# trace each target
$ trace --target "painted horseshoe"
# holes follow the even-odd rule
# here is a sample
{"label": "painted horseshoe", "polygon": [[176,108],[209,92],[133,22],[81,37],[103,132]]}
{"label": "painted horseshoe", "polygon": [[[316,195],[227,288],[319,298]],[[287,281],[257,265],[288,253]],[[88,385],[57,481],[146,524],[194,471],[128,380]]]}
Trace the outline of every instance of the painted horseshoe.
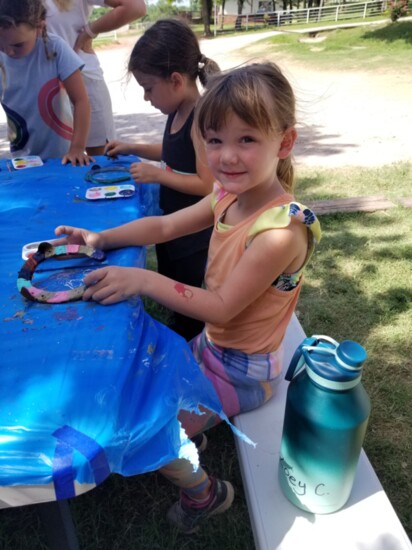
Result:
{"label": "painted horseshoe", "polygon": [[32,279],[37,266],[44,261],[51,258],[64,259],[72,257],[88,257],[100,261],[106,257],[103,251],[89,246],[69,244],[65,245],[53,246],[49,242],[44,242],[39,245],[38,249],[24,264],[18,274],[17,285],[19,292],[26,298],[32,301],[54,304],[69,302],[77,300],[81,298],[85,289],[85,284],[74,289],[59,291],[49,291],[45,289],[36,288],[32,283]]}

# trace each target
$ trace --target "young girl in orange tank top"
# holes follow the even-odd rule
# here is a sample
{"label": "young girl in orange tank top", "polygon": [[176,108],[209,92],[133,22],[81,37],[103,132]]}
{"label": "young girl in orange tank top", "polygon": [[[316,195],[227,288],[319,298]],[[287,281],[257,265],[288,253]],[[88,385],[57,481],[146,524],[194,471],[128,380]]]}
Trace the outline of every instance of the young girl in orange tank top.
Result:
{"label": "young girl in orange tank top", "polygon": [[[208,165],[216,180],[214,192],[194,205],[166,216],[142,219],[98,233],[68,226],[58,226],[56,235],[67,235],[65,241],[107,249],[161,242],[213,226],[204,288],[192,287],[167,278],[157,273],[135,268],[105,267],[86,275],[84,299],[110,304],[138,295],[148,296],[169,308],[205,322],[205,330],[191,342],[192,350],[203,372],[212,381],[228,417],[260,406],[271,397],[281,374],[282,341],[301,288],[303,270],[320,236],[320,225],[313,212],[296,201],[292,195],[294,178],[291,154],[296,139],[295,102],[292,88],[277,66],[268,62],[245,66],[213,78],[196,108],[195,127],[205,146]],[[230,507],[235,493],[231,484],[208,475],[201,466],[194,472],[192,464],[183,459],[177,459],[159,471],[181,489],[180,499],[169,510],[168,519],[187,534],[197,530],[201,521]],[[204,415],[182,412],[179,418],[188,435],[192,437],[219,422],[220,418],[206,411]]]}

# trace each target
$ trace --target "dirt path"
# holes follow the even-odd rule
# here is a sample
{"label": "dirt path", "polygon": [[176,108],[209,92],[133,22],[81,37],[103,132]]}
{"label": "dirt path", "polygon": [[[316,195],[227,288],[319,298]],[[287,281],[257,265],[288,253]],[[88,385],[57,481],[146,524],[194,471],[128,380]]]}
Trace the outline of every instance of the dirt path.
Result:
{"label": "dirt path", "polygon": [[[327,72],[308,69],[296,63],[285,63],[277,59],[271,59],[279,63],[293,84],[298,100],[299,138],[295,152],[297,162],[304,165],[329,167],[349,165],[356,166],[379,166],[398,161],[412,160],[412,74],[353,72]],[[131,45],[100,51],[99,55],[111,90],[120,139],[157,140],[161,138],[165,118],[142,100],[142,93],[132,80],[126,87],[120,84]],[[273,31],[268,33],[203,40],[201,44],[202,52],[214,59],[225,69],[239,65],[249,59],[257,59],[261,48],[252,44],[267,36],[274,35]]]}
{"label": "dirt path", "polygon": [[[299,137],[295,152],[296,161],[301,165],[330,167],[339,166],[379,166],[399,161],[412,160],[412,72],[408,74],[357,72],[328,72],[309,69],[297,64],[271,58],[281,66],[293,84],[298,100]],[[144,141],[161,141],[165,117],[143,101],[143,94],[133,79],[126,83],[126,65],[135,38],[124,41],[119,45],[98,51],[112,98],[118,137],[123,140]],[[248,60],[258,59],[262,49],[253,43],[277,31],[271,32],[201,41],[202,53],[216,60],[224,69],[238,65]],[[4,114],[0,124],[0,156],[6,154]]]}

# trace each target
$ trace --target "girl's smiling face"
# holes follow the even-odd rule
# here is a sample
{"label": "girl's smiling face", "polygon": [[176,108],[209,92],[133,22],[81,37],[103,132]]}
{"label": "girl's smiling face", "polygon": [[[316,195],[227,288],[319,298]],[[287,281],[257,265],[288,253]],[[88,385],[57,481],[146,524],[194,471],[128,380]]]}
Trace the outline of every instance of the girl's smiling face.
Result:
{"label": "girl's smiling face", "polygon": [[279,154],[284,136],[280,133],[274,136],[268,136],[256,128],[250,126],[235,114],[231,113],[227,118],[224,126],[217,130],[208,129],[205,133],[205,146],[209,166],[214,176],[222,185],[226,191],[239,195],[252,189],[268,187],[277,182],[276,170],[279,159]]}
{"label": "girl's smiling face", "polygon": [[0,28],[0,51],[4,52],[9,57],[16,59],[22,58],[30,54],[33,50],[35,46],[37,38],[41,33],[41,27],[35,28],[25,23],[21,23],[15,27],[12,26],[7,28]]}

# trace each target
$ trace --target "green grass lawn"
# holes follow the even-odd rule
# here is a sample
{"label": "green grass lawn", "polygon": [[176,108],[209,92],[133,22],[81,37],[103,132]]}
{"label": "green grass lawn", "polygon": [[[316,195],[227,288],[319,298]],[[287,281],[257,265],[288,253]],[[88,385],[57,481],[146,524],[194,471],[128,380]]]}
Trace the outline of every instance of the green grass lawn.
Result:
{"label": "green grass lawn", "polygon": [[284,33],[254,44],[254,48],[264,47],[265,54],[269,52],[277,57],[281,55],[283,61],[290,59],[305,63],[306,66],[324,70],[332,69],[347,70],[361,69],[365,71],[385,70],[392,71],[410,71],[412,60],[412,21],[400,21],[388,24],[379,24],[348,29],[333,29],[317,33],[317,39],[324,39],[320,41],[307,41],[309,36],[296,33]]}
{"label": "green grass lawn", "polygon": [[[398,207],[392,209],[371,213],[336,214],[322,217],[323,238],[309,267],[298,307],[298,316],[307,334],[327,334],[338,340],[351,339],[358,341],[367,349],[368,356],[362,381],[372,401],[372,411],[364,447],[388,495],[410,536],[412,532],[412,513],[410,502],[412,487],[411,455],[412,451],[412,299],[411,268],[412,252],[411,209]],[[382,193],[395,201],[399,197],[412,196],[412,164],[406,163],[386,167],[382,170],[350,169],[316,172],[309,170],[302,177],[300,188],[303,200],[342,197],[340,185],[344,180],[346,196]],[[328,193],[325,175],[333,185]]]}

